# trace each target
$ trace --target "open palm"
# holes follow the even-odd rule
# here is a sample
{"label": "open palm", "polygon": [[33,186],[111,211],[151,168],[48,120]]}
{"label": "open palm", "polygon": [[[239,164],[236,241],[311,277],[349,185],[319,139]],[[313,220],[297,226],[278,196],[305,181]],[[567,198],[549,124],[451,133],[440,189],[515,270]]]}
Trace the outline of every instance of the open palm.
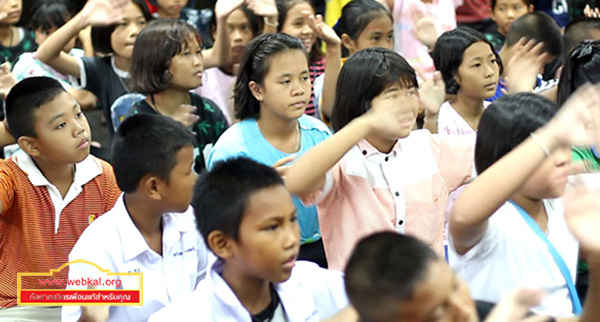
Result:
{"label": "open palm", "polygon": [[121,21],[123,17],[123,8],[131,2],[128,0],[89,0],[82,10],[82,14],[87,18],[87,22],[91,25],[97,26],[114,24]]}

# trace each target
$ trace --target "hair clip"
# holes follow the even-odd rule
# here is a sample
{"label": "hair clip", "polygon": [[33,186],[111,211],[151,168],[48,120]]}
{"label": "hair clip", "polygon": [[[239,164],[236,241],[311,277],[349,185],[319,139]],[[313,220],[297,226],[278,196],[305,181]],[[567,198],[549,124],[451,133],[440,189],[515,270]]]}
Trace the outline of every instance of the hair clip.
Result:
{"label": "hair clip", "polygon": [[592,41],[588,40],[584,40],[580,45],[573,53],[575,55],[577,52],[577,59],[581,59],[588,56],[592,54],[593,50],[593,45]]}

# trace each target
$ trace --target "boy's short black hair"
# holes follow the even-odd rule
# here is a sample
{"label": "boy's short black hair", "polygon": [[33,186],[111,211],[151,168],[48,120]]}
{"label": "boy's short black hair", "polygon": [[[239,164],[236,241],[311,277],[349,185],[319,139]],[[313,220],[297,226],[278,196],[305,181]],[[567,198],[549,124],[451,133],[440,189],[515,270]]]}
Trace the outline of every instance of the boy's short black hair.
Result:
{"label": "boy's short black hair", "polygon": [[38,0],[32,9],[32,13],[31,18],[28,24],[28,28],[33,31],[40,29],[47,31],[54,27],[58,28],[65,24],[72,16],[72,12],[69,7],[69,3],[61,0],[48,1],[42,0]]}
{"label": "boy's short black hair", "polygon": [[536,43],[543,42],[543,46],[542,51],[556,57],[560,57],[562,54],[562,30],[551,16],[541,11],[535,11],[522,16],[513,22],[506,36],[505,46],[512,47],[523,37],[529,40],[535,40]]}
{"label": "boy's short black hair", "polygon": [[387,320],[386,316],[393,312],[397,306],[399,300],[406,299],[412,296],[416,285],[425,278],[428,271],[428,265],[433,261],[437,260],[438,256],[427,245],[413,237],[391,232],[379,232],[366,237],[359,241],[350,257],[345,270],[345,285],[348,298],[359,314],[361,321],[378,321]]}
{"label": "boy's short black hair", "polygon": [[367,112],[370,108],[371,101],[388,87],[399,82],[407,88],[413,87],[418,88],[418,84],[415,71],[405,59],[394,51],[383,48],[376,47],[361,50],[352,55],[344,65],[340,73],[336,87],[336,93],[331,120],[334,131],[338,131],[353,120]]}
{"label": "boy's short black hair", "polygon": [[245,157],[237,157],[216,163],[211,171],[204,172],[197,181],[192,202],[199,230],[205,241],[208,241],[208,235],[213,231],[217,230],[239,242],[239,229],[251,196],[261,190],[277,186],[283,186],[284,182],[278,173],[272,168]]}
{"label": "boy's short black hair", "polygon": [[478,42],[486,43],[490,48],[491,51],[495,56],[499,69],[499,75],[503,74],[503,64],[499,55],[494,49],[492,45],[483,34],[476,30],[468,27],[460,27],[453,30],[443,33],[438,39],[436,43],[432,54],[434,63],[436,69],[441,72],[446,88],[446,93],[451,94],[457,94],[461,86],[456,82],[455,77],[462,62],[464,57],[464,52],[472,45]]}
{"label": "boy's short black hair", "polygon": [[[106,26],[92,26],[91,32],[92,46],[96,52],[108,55],[114,53],[112,46],[111,40],[111,36],[117,25],[118,24],[113,24]],[[141,9],[146,21],[146,22],[150,22],[153,18],[144,0],[130,0],[135,4]]]}
{"label": "boy's short black hair", "polygon": [[5,106],[6,117],[12,136],[17,140],[22,136],[37,137],[35,130],[35,120],[34,111],[42,105],[51,101],[59,95],[65,92],[64,88],[56,79],[48,77],[31,77],[21,81],[12,87],[6,99]]}
{"label": "boy's short black hair", "polygon": [[[535,0],[521,0],[525,6],[526,5],[528,7],[534,4],[533,1]],[[497,0],[491,0],[491,7],[490,5],[491,10],[495,10],[496,4],[497,4]]]}
{"label": "boy's short black hair", "polygon": [[113,140],[111,157],[111,161],[119,188],[126,193],[132,193],[136,191],[140,181],[146,175],[155,175],[165,182],[169,183],[170,173],[177,163],[177,154],[181,149],[195,144],[195,139],[191,132],[182,124],[166,116],[142,113],[134,115],[125,119],[118,129]]}
{"label": "boy's short black hair", "polygon": [[563,57],[566,59],[569,52],[575,47],[583,41],[592,39],[592,30],[600,31],[600,19],[596,18],[586,17],[571,21],[566,27],[564,31],[563,38]]}
{"label": "boy's short black hair", "polygon": [[475,149],[475,164],[476,170],[480,174],[501,158],[527,139],[530,135],[550,121],[557,111],[556,104],[541,96],[531,93],[519,93],[512,95],[506,95],[496,100],[486,108],[481,118],[478,128]]}
{"label": "boy's short black hair", "polygon": [[200,35],[196,28],[184,21],[177,19],[161,19],[150,22],[140,33],[137,37],[134,47],[131,62],[130,78],[129,82],[131,90],[137,92],[147,95],[151,95],[163,91],[171,86],[172,75],[170,75],[169,70],[171,60],[178,54],[183,51],[183,49],[190,41],[190,36],[196,39],[199,45],[202,46],[202,40]]}

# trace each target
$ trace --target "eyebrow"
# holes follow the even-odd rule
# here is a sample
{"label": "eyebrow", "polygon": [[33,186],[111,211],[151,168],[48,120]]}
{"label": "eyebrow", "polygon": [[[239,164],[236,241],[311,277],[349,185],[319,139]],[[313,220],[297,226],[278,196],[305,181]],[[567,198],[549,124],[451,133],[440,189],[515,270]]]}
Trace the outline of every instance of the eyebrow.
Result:
{"label": "eyebrow", "polygon": [[[50,124],[54,122],[55,120],[60,118],[64,116],[65,114],[66,113],[61,113],[56,115],[51,118],[50,119],[47,123]],[[74,102],[73,109],[76,109],[80,105],[76,103],[78,102]]]}
{"label": "eyebrow", "polygon": [[[265,219],[263,222],[264,223],[271,221],[280,221],[286,218],[281,218],[284,217],[280,215],[276,215]],[[296,214],[297,214],[297,209],[295,209],[288,215],[292,216]]]}
{"label": "eyebrow", "polygon": [[[292,77],[294,75],[291,73],[284,73],[280,75],[279,74],[278,78],[288,77]],[[307,70],[305,70],[300,73],[301,74],[309,73],[309,71]]]}

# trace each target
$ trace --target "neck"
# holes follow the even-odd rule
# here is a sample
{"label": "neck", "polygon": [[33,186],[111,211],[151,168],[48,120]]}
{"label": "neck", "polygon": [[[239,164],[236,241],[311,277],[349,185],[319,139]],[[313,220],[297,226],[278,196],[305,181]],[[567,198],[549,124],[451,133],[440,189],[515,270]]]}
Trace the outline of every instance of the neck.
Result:
{"label": "neck", "polygon": [[123,56],[114,55],[114,58],[116,67],[124,71],[129,72],[131,67],[131,59],[122,57]]}
{"label": "neck", "polygon": [[180,12],[178,13],[170,14],[159,7],[157,12],[158,12],[159,17],[165,19],[179,19],[181,14]]}
{"label": "neck", "polygon": [[459,92],[451,103],[453,107],[467,122],[474,130],[477,130],[480,118],[484,111],[483,104],[484,100],[480,98],[475,98],[469,97]]}
{"label": "neck", "polygon": [[238,70],[239,64],[229,64],[231,65],[223,66],[219,67],[223,72],[229,75],[236,75]]}
{"label": "neck", "polygon": [[11,25],[4,24],[0,24],[0,43],[1,43],[7,47],[12,47],[13,45],[14,40],[10,38],[13,38],[14,29],[17,29]]}
{"label": "neck", "polygon": [[222,273],[222,277],[233,291],[236,296],[242,304],[250,313],[252,315],[258,314],[268,306],[272,299],[271,300],[269,285],[269,281],[246,275],[237,271],[233,266],[226,263]]}
{"label": "neck", "polygon": [[547,216],[544,205],[543,200],[539,199],[535,199],[527,197],[519,193],[515,193],[512,197],[512,200],[516,203],[531,217],[535,220],[544,232],[546,229]]}
{"label": "neck", "polygon": [[276,148],[285,153],[295,153],[299,147],[298,141],[301,140],[298,125],[298,119],[285,119],[269,113],[267,109],[260,107],[260,115],[257,121],[259,129],[266,140]]}
{"label": "neck", "polygon": [[[173,89],[167,89],[165,90],[147,97],[146,100],[148,102],[152,105],[154,103],[153,107],[156,109],[159,114],[168,115],[176,115],[178,110],[181,105],[185,105],[190,104],[190,95],[188,91],[185,91]],[[152,96],[154,98],[154,102],[152,102]]]}
{"label": "neck", "polygon": [[152,202],[148,202],[148,198],[144,198],[139,194],[135,192],[133,193],[126,193],[124,196],[126,208],[133,222],[145,238],[149,236],[154,236],[157,234],[162,234],[161,219],[162,219],[163,211]]}
{"label": "neck", "polygon": [[55,186],[59,188],[63,186],[69,187],[74,181],[74,169],[75,165],[73,164],[55,163],[47,162],[41,159],[32,157],[32,159],[38,168],[47,180]]}
{"label": "neck", "polygon": [[503,45],[499,53],[500,58],[503,63],[505,67],[503,75],[500,75],[500,78],[503,78],[505,75],[506,71],[506,67],[511,57],[511,48],[508,48],[506,44],[504,45]]}
{"label": "neck", "polygon": [[393,148],[397,141],[398,140],[387,140],[375,137],[366,137],[366,141],[374,147],[379,151],[379,152],[388,154],[387,153],[391,152]]}

